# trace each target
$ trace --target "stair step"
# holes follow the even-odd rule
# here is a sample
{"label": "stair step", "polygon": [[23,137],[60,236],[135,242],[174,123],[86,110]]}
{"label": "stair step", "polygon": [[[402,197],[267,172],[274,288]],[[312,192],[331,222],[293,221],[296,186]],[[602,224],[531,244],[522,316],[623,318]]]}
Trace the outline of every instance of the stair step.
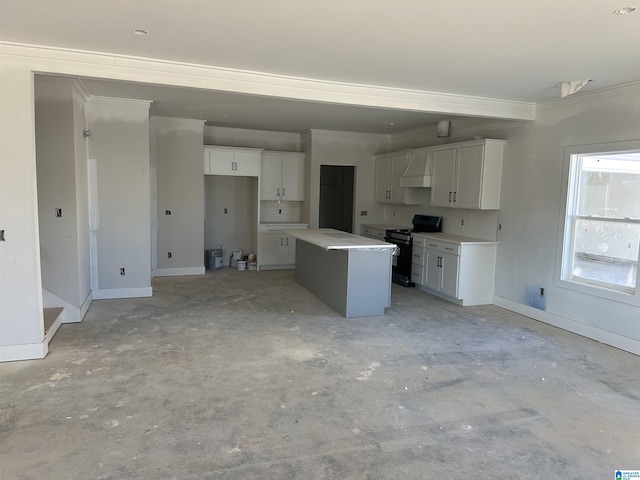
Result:
{"label": "stair step", "polygon": [[43,309],[44,317],[44,326],[45,336],[48,336],[49,332],[63,312],[63,307],[48,307]]}

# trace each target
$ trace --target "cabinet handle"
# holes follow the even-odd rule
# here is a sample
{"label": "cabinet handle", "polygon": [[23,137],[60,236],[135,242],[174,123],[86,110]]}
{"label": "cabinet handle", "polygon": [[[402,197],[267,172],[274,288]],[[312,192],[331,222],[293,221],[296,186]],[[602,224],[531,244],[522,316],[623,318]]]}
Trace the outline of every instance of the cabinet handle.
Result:
{"label": "cabinet handle", "polygon": [[283,186],[282,191],[282,197],[285,197],[285,189]]}
{"label": "cabinet handle", "polygon": [[283,246],[283,239],[281,236],[280,241],[280,245]]}
{"label": "cabinet handle", "polygon": [[445,247],[446,250],[453,251],[454,249],[455,248],[449,247]]}
{"label": "cabinet handle", "polygon": [[452,200],[452,193],[450,190],[449,195],[449,201],[451,204]]}
{"label": "cabinet handle", "polygon": [[457,192],[458,191],[454,192],[454,203],[457,202]]}
{"label": "cabinet handle", "polygon": [[442,268],[443,264],[442,263],[443,257],[439,256],[438,259],[438,267]]}
{"label": "cabinet handle", "polygon": [[286,247],[287,246],[289,245],[289,241],[287,240],[289,240],[288,236],[285,240]]}
{"label": "cabinet handle", "polygon": [[277,196],[280,197],[280,188],[277,188]]}
{"label": "cabinet handle", "polygon": [[435,244],[429,244],[430,247],[437,247],[437,245]]}

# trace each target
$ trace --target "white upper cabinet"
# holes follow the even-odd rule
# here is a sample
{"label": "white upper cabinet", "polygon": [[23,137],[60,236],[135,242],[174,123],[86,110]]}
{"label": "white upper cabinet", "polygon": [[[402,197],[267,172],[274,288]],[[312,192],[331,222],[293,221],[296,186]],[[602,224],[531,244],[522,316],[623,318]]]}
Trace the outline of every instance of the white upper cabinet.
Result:
{"label": "white upper cabinet", "polygon": [[260,156],[263,150],[259,149],[234,147],[204,146],[204,174],[212,175],[259,176],[259,162]]}
{"label": "white upper cabinet", "polygon": [[305,154],[294,152],[274,152],[266,151],[262,153],[260,183],[261,190],[260,197],[261,200],[288,201],[304,201],[304,176]]}
{"label": "white upper cabinet", "polygon": [[436,206],[472,209],[499,209],[504,140],[485,139],[434,148],[430,153],[433,160],[432,174],[431,205]]}
{"label": "white upper cabinet", "polygon": [[408,155],[405,153],[396,153],[394,154],[380,155],[376,156],[374,200],[381,203],[402,204],[420,204],[420,197],[414,189],[401,187],[401,178],[408,165]]}

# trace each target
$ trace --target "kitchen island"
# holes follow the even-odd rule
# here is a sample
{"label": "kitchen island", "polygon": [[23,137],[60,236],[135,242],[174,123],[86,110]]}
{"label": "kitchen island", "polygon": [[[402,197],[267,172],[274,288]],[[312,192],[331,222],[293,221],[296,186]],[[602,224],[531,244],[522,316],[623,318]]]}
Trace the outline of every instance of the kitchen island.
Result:
{"label": "kitchen island", "polygon": [[396,245],[332,229],[310,229],[308,230],[285,230],[286,234],[296,238],[296,257],[295,280],[345,317],[352,317],[384,315],[385,309],[390,306],[392,257]]}

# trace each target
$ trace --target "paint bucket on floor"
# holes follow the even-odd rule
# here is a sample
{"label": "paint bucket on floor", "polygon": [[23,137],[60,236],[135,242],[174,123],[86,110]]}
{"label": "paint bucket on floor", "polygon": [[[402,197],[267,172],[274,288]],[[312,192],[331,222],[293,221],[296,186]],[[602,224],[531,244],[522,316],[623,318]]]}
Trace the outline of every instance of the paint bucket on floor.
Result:
{"label": "paint bucket on floor", "polygon": [[237,269],[240,270],[246,270],[247,266],[247,261],[243,260],[238,260],[237,263]]}
{"label": "paint bucket on floor", "polygon": [[247,264],[247,268],[249,271],[253,271],[257,270],[257,262],[253,261],[249,261]]}

